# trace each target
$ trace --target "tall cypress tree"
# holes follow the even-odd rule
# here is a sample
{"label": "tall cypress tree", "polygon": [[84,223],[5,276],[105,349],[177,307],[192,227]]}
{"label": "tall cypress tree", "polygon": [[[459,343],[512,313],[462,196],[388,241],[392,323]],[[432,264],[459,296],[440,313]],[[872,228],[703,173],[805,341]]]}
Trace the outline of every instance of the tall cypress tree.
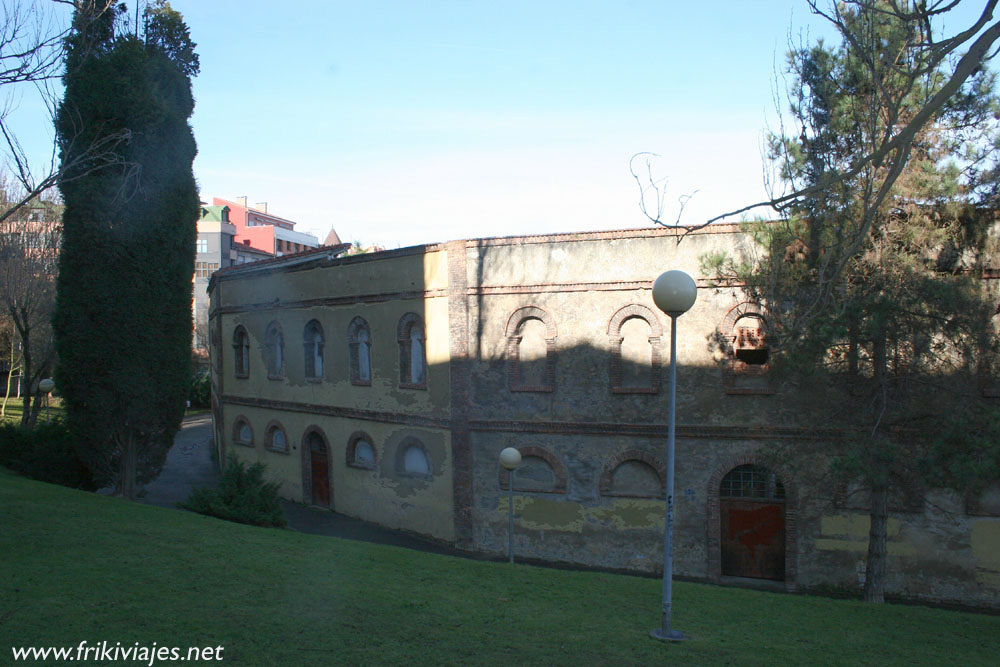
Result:
{"label": "tall cypress tree", "polygon": [[55,126],[66,175],[60,185],[65,204],[63,241],[54,325],[59,359],[56,376],[81,453],[99,482],[115,485],[121,495],[134,499],[137,485],[159,474],[182,417],[190,370],[192,279],[199,200],[192,169],[196,146],[188,120],[194,108],[190,79],[198,70],[198,60],[182,17],[161,1],[146,7],[144,35],[118,32],[115,11],[99,0],[78,2],[72,32],[67,41],[65,92]]}

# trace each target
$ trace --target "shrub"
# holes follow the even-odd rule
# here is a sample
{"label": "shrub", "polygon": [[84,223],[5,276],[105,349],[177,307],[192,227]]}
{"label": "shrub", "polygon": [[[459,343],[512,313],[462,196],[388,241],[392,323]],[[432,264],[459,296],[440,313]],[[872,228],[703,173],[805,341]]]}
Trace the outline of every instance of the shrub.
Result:
{"label": "shrub", "polygon": [[198,408],[209,408],[211,400],[211,387],[209,373],[206,371],[199,371],[193,375],[188,395],[191,407]]}
{"label": "shrub", "polygon": [[253,525],[282,527],[286,525],[278,493],[280,484],[264,480],[265,464],[258,462],[249,465],[229,457],[217,488],[202,487],[194,489],[188,499],[178,505],[183,509],[236,522]]}
{"label": "shrub", "polygon": [[75,438],[65,423],[58,420],[38,423],[34,429],[26,429],[18,425],[6,424],[0,426],[0,463],[18,473],[37,480],[90,491],[94,491],[97,487],[90,472],[78,455],[74,445]]}

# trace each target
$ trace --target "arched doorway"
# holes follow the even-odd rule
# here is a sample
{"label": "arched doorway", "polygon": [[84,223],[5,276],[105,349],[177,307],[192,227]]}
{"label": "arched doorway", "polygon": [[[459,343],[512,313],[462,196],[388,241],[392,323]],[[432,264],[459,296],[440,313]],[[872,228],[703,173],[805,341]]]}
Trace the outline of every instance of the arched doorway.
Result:
{"label": "arched doorway", "polygon": [[722,479],[719,489],[719,502],[721,575],[767,579],[785,581],[786,497],[784,486],[772,471],[762,465],[746,464],[734,468]]}
{"label": "arched doorway", "polygon": [[312,430],[307,437],[307,444],[310,456],[312,504],[330,508],[331,503],[328,450],[322,435]]}

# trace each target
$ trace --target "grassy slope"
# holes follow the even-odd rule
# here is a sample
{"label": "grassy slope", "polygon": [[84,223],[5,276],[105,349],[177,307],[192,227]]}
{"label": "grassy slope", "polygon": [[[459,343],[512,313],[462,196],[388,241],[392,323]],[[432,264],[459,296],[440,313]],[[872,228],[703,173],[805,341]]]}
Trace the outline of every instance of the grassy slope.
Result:
{"label": "grassy slope", "polygon": [[192,514],[129,503],[23,479],[0,470],[0,661],[7,664],[11,646],[77,645],[80,641],[167,646],[225,646],[224,659],[242,664],[563,664],[568,665],[675,664],[995,664],[1000,645],[1000,617],[907,606],[870,606],[856,602],[679,583],[674,588],[675,625],[697,641],[666,646],[647,637],[658,621],[660,585],[657,580],[597,573],[569,572],[435,556],[395,548],[233,524]]}

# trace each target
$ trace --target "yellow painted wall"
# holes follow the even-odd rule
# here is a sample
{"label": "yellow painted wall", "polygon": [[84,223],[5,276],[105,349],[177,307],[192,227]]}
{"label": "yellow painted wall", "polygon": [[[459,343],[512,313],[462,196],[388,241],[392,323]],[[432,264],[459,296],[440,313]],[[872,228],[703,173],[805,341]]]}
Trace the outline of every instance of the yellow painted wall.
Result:
{"label": "yellow painted wall", "polygon": [[[446,252],[437,251],[382,259],[265,274],[221,280],[213,296],[217,305],[234,311],[221,314],[223,414],[221,430],[227,451],[246,461],[264,461],[270,478],[281,483],[281,495],[295,501],[312,501],[303,495],[303,457],[307,474],[309,458],[302,455],[302,438],[308,427],[319,427],[329,442],[332,471],[331,490],[334,510],[393,528],[403,528],[444,540],[454,540],[453,484],[450,433],[447,429],[409,426],[395,422],[407,416],[447,419],[450,412],[449,333]],[[427,389],[399,388],[400,354],[396,331],[401,317],[411,311],[425,321]],[[354,316],[364,317],[372,332],[372,381],[370,387],[351,384],[347,332]],[[409,434],[419,438],[429,451],[433,474],[429,480],[399,475],[396,464],[397,444]],[[303,332],[308,321],[317,320],[324,330],[324,374],[321,382],[307,380],[304,367]],[[355,431],[367,432],[377,451],[378,470],[372,471],[346,465],[347,441]],[[284,335],[284,379],[268,379],[264,338],[270,322],[278,321]],[[275,407],[239,405],[238,399],[273,401],[372,412],[371,420],[308,413],[308,408],[286,410]],[[250,335],[251,357],[249,378],[235,378],[234,331],[241,324]],[[290,453],[269,452],[264,446],[266,424],[275,418],[285,427]],[[233,443],[233,424],[239,414],[246,417],[252,425],[257,446],[250,448]],[[347,295],[396,295],[357,303],[301,307],[302,300],[334,298]]]}

